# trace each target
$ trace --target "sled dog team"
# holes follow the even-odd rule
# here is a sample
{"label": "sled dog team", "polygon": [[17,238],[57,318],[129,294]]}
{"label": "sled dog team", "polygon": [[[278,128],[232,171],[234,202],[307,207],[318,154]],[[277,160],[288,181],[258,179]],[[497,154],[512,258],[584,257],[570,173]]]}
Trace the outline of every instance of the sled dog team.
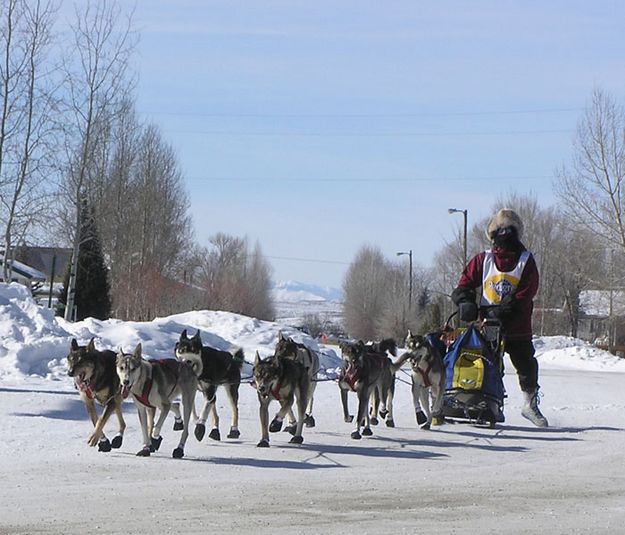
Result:
{"label": "sled dog team", "polygon": [[[238,413],[239,388],[244,357],[242,350],[222,351],[202,344],[199,330],[192,338],[184,330],[175,346],[175,359],[151,360],[143,358],[141,343],[130,353],[96,349],[93,338],[84,347],[72,339],[67,359],[69,376],[73,378],[94,427],[87,444],[105,452],[121,447],[126,426],[122,413],[122,401],[131,395],[137,408],[144,443],[136,455],[148,456],[159,449],[162,440],[161,429],[170,410],[174,413],[174,430],[182,431],[178,445],[172,452],[173,458],[182,458],[192,416],[195,422],[194,435],[199,442],[205,435],[207,418],[211,416],[210,438],[220,441],[220,422],[216,407],[216,395],[219,385],[225,389],[231,408],[231,423],[227,438],[239,438]],[[391,338],[371,345],[360,342],[341,344],[343,363],[338,381],[345,422],[356,422],[351,436],[354,440],[372,434],[371,425],[378,424],[378,416],[385,418],[387,427],[393,427],[393,398],[396,373],[405,362],[410,362],[413,401],[418,425],[425,428],[439,423],[445,376],[441,355],[426,339],[409,331],[405,342],[406,352],[394,361],[388,355],[397,356],[397,346]],[[257,447],[269,447],[269,433],[280,431],[286,418],[285,430],[292,434],[291,443],[302,444],[304,427],[314,427],[313,400],[320,360],[316,352],[279,332],[274,354],[262,360],[256,351],[251,381],[258,393],[261,434]],[[110,440],[104,433],[104,425],[114,412],[118,422],[117,434]],[[350,391],[356,394],[358,406],[356,419],[349,412],[347,395]],[[195,407],[195,394],[199,389],[205,401],[198,416]],[[269,405],[274,399],[281,407],[269,423]],[[96,401],[104,408],[98,417],[95,407]]]}

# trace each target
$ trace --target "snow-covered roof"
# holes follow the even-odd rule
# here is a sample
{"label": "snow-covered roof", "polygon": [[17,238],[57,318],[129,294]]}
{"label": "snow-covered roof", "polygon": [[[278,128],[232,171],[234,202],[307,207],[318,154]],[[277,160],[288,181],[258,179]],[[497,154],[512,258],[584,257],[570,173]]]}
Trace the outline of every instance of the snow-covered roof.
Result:
{"label": "snow-covered roof", "polygon": [[[12,261],[11,264],[13,273],[17,275],[30,281],[45,281],[47,277],[44,273],[32,267],[17,261]],[[0,260],[0,266],[4,265],[3,264],[2,260]]]}

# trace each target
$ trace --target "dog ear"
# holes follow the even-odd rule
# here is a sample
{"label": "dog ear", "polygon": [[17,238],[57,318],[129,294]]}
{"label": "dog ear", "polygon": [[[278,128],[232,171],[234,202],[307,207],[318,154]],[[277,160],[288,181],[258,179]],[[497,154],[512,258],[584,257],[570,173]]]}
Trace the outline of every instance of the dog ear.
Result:
{"label": "dog ear", "polygon": [[200,329],[199,331],[199,328],[193,338],[194,339],[200,341],[201,341]]}
{"label": "dog ear", "polygon": [[257,366],[260,362],[261,361],[260,356],[258,350],[256,350],[255,355],[254,366]]}
{"label": "dog ear", "polygon": [[71,350],[77,350],[79,347],[77,342],[75,338],[73,338],[70,344]]}
{"label": "dog ear", "polygon": [[407,338],[413,337],[412,336],[412,334],[411,329],[408,329]]}
{"label": "dog ear", "polygon": [[284,340],[286,339],[283,334],[282,331],[279,331],[278,335],[278,339],[279,341]]}
{"label": "dog ear", "polygon": [[184,329],[181,334],[180,337],[180,339],[186,339],[188,338],[187,333],[187,329]]}
{"label": "dog ear", "polygon": [[95,349],[94,337],[92,337],[89,342],[87,347],[87,351],[91,352],[96,350]]}
{"label": "dog ear", "polygon": [[141,358],[142,354],[142,347],[141,343],[138,343],[133,353],[133,356],[136,358]]}

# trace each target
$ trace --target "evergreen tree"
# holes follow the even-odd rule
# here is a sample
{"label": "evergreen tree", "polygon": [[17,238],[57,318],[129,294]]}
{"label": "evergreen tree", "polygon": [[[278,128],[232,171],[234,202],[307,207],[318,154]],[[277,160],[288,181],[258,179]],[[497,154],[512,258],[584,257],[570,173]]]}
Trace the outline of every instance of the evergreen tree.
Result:
{"label": "evergreen tree", "polygon": [[[108,276],[108,270],[105,264],[92,206],[84,199],[82,203],[80,233],[80,246],[77,271],[75,304],[76,308],[76,320],[80,321],[88,317],[104,320],[109,318],[111,309],[110,292],[110,286]],[[69,279],[69,272],[65,278],[63,290],[59,300],[63,306],[67,301],[67,290]]]}

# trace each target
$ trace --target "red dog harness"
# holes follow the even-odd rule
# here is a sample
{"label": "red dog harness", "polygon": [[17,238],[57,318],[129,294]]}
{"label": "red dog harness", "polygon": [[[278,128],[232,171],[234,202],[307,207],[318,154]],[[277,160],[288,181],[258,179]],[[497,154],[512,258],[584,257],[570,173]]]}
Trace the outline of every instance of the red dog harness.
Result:
{"label": "red dog harness", "polygon": [[[170,395],[175,389],[177,385],[179,373],[179,362],[172,359],[164,359],[160,360],[150,361],[151,365],[160,365],[169,367],[176,375],[176,382],[171,390]],[[151,408],[156,408],[149,403],[149,396],[153,383],[152,376],[145,383],[141,395],[134,395],[135,399],[145,406]]]}

